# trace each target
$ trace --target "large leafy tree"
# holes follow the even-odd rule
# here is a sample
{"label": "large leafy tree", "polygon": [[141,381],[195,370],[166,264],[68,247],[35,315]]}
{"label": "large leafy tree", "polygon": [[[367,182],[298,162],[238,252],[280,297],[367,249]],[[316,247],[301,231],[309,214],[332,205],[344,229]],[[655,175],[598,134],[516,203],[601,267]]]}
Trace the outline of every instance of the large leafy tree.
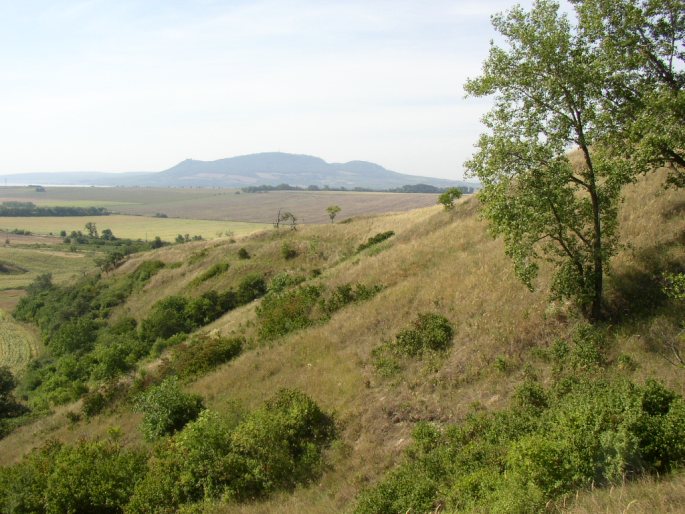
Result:
{"label": "large leafy tree", "polygon": [[519,7],[493,17],[493,25],[503,37],[505,46],[492,45],[481,76],[467,81],[466,92],[474,96],[494,96],[494,107],[483,119],[486,129],[477,144],[478,151],[465,167],[484,184],[480,196],[493,233],[503,237],[508,255],[513,258],[517,275],[532,289],[540,258],[552,261],[556,270],[552,286],[554,297],[575,299],[589,319],[596,320],[602,316],[603,281],[608,261],[617,248],[617,207],[622,186],[631,181],[635,171],[631,161],[605,150],[600,143],[606,85],[602,71],[602,62],[591,41],[562,13],[555,1],[539,0],[528,12]]}
{"label": "large leafy tree", "polygon": [[663,165],[670,166],[669,182],[673,185],[685,187],[685,0],[573,0],[580,19],[580,25],[586,37],[596,45],[603,65],[603,73],[607,78],[605,105],[607,116],[605,120],[606,137],[614,151],[642,164],[644,170]]}

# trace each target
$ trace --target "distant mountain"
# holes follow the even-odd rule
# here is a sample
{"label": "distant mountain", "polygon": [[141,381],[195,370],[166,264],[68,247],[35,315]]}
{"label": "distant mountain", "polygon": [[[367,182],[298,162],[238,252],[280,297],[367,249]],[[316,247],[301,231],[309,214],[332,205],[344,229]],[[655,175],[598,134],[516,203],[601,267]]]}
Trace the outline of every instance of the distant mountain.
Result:
{"label": "distant mountain", "polygon": [[358,187],[374,189],[387,189],[400,187],[404,185],[421,183],[442,187],[473,185],[465,182],[402,174],[388,170],[374,163],[362,161],[352,161],[345,163],[329,163],[317,157],[276,152],[240,156],[212,161],[186,160],[167,170],[153,173],[41,173],[1,176],[0,181],[4,178],[10,183],[106,185],[115,186],[206,187],[238,187],[286,184],[297,186],[315,185],[320,187],[329,186],[333,188],[345,187],[351,189]]}

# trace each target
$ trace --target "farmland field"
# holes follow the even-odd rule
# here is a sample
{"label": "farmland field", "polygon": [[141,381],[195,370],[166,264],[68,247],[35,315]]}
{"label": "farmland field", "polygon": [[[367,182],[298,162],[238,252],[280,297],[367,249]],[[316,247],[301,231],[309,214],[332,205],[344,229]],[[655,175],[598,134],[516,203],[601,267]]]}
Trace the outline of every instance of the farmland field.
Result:
{"label": "farmland field", "polygon": [[170,217],[200,220],[226,220],[259,223],[272,223],[279,209],[293,212],[301,223],[323,223],[329,221],[325,208],[333,204],[342,207],[338,219],[354,216],[403,211],[433,205],[437,202],[437,194],[427,194],[314,191],[278,191],[248,194],[233,189],[189,188],[143,188],[47,187],[45,192],[38,193],[31,187],[0,187],[0,201],[29,201],[38,205],[49,206],[59,205],[85,207],[91,206],[104,207],[115,213],[151,216],[161,213]]}
{"label": "farmland field", "polygon": [[36,233],[46,234],[50,233],[57,234],[64,230],[68,233],[74,230],[83,231],[86,223],[94,222],[100,231],[109,227],[116,237],[135,239],[153,239],[157,236],[166,241],[173,241],[178,234],[200,235],[207,239],[215,238],[228,232],[238,235],[246,234],[265,228],[266,224],[210,220],[165,218],[124,215],[111,215],[108,216],[30,217],[0,217],[0,230],[24,229]]}
{"label": "farmland field", "polygon": [[68,252],[49,247],[17,247],[11,246],[0,246],[0,262],[4,262],[26,270],[26,273],[10,274],[0,274],[0,296],[4,296],[3,291],[22,288],[31,283],[39,274],[48,272],[52,273],[53,281],[57,283],[63,283],[90,270],[94,269],[95,265],[94,260],[97,254],[90,252]]}
{"label": "farmland field", "polygon": [[0,366],[8,366],[14,374],[15,373],[22,371],[29,361],[37,355],[40,349],[39,341],[36,335],[28,329],[18,323],[8,314],[0,309]]}

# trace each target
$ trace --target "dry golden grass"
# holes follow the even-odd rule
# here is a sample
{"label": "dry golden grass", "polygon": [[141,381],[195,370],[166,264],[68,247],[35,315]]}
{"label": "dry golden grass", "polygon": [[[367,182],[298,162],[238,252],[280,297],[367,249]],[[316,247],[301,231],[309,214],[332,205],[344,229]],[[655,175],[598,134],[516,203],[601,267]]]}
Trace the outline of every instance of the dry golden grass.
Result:
{"label": "dry golden grass", "polygon": [[611,514],[615,513],[646,514],[655,514],[680,513],[685,512],[685,475],[679,473],[673,476],[661,478],[645,478],[632,483],[580,493],[572,500],[557,506],[559,511],[571,514]]}
{"label": "dry golden grass", "polygon": [[[154,302],[170,294],[196,295],[208,289],[234,287],[248,271],[270,276],[285,270],[309,276],[315,268],[323,272],[311,281],[329,286],[345,283],[384,284],[384,290],[368,302],[349,306],[336,313],[330,321],[289,335],[268,344],[255,345],[236,359],[190,384],[189,389],[204,396],[209,407],[221,411],[236,399],[248,407],[256,406],[282,386],[301,389],[337,418],[341,438],[330,451],[329,468],[316,484],[258,503],[207,507],[218,512],[339,512],[349,508],[357,493],[397,462],[417,420],[460,421],[473,407],[495,409],[505,406],[531,358],[530,348],[549,345],[555,338],[567,335],[579,319],[570,306],[550,303],[547,297],[549,270],[543,267],[537,292],[530,293],[514,276],[512,264],[504,254],[502,243],[487,235],[485,223],[479,219],[476,198],[461,199],[452,213],[435,206],[404,213],[361,218],[345,224],[307,226],[295,231],[273,230],[245,237],[233,243],[223,239],[161,249],[151,254],[134,257],[114,273],[129,273],[144,259],[157,258],[182,265],[162,270],[118,312],[143,317]],[[682,242],[684,226],[682,216],[667,214],[680,211],[685,202],[685,192],[661,190],[663,175],[653,173],[628,190],[622,216],[622,231],[630,245],[615,258],[609,287],[612,301],[620,296],[619,278],[639,265],[648,268],[640,258],[641,252],[657,249],[661,258],[685,263]],[[418,312],[434,311],[445,315],[455,327],[454,347],[444,359],[429,359],[411,364],[396,378],[381,378],[371,363],[371,351],[409,324]],[[131,441],[139,440],[134,427],[138,418],[123,407],[116,415],[70,426],[58,415],[39,422],[55,428],[33,436],[34,426],[23,427],[0,442],[0,450],[10,462],[49,435],[70,441],[81,435],[103,436],[111,424],[121,425]],[[640,365],[631,375],[635,380],[657,375],[678,392],[685,392],[683,373],[657,357],[636,333],[649,329],[637,320],[623,332],[619,331],[609,359],[627,353]],[[254,336],[256,302],[229,313],[204,329]],[[199,285],[191,285],[194,277],[220,260],[231,262],[229,271]],[[394,229],[396,236],[357,255],[356,246],[373,235]],[[286,262],[279,253],[284,240],[298,249],[299,256]],[[254,257],[240,262],[236,251],[243,245]],[[507,373],[494,368],[498,356],[508,363]]]}

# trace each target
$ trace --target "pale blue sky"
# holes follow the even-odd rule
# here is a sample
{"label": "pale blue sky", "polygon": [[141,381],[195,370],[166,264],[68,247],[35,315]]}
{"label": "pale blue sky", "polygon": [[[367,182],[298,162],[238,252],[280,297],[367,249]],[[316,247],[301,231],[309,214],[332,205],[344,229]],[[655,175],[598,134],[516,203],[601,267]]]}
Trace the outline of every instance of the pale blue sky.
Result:
{"label": "pale blue sky", "polygon": [[512,1],[374,0],[307,1],[285,0],[225,1],[217,0],[0,0],[0,174],[36,171],[153,171],[165,169],[186,158],[208,160],[263,151],[281,151],[317,155],[329,161],[370,160],[395,171],[458,179],[480,131],[479,119],[489,105],[487,101],[462,98],[464,79],[478,74],[492,37],[489,16],[510,6]]}

